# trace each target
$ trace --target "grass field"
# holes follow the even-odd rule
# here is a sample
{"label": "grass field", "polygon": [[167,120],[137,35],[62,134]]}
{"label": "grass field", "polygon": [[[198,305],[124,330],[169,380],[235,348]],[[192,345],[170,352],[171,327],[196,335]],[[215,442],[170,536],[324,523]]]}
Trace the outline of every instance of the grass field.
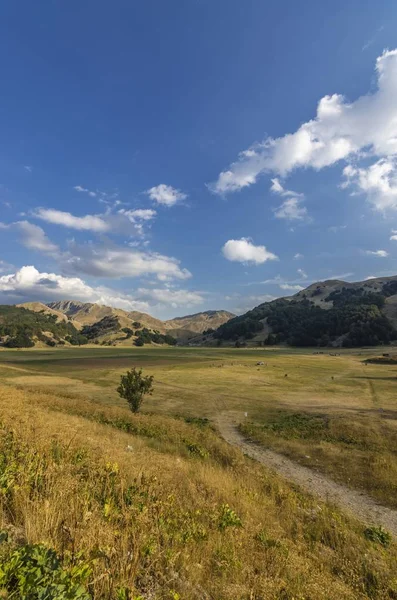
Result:
{"label": "grass field", "polygon": [[[333,356],[290,350],[80,348],[59,350],[0,351],[0,595],[20,598],[27,585],[42,597],[123,600],[169,599],[316,600],[397,599],[396,546],[382,530],[366,531],[365,526],[296,488],[226,444],[206,422],[223,412],[233,416],[247,435],[354,486],[358,486],[394,506],[396,408],[394,399],[395,365],[365,365],[364,360],[380,353],[372,350]],[[133,416],[114,392],[121,373],[134,365],[155,376],[155,393],[145,402],[143,415]],[[50,549],[54,549],[57,559],[47,560]]]}
{"label": "grass field", "polygon": [[133,366],[141,367],[145,373],[154,374],[155,392],[145,403],[143,411],[160,415],[213,418],[223,412],[230,414],[240,423],[244,434],[264,445],[286,454],[306,465],[323,471],[336,480],[364,490],[387,505],[397,507],[397,365],[365,364],[366,359],[380,355],[382,350],[372,349],[342,352],[338,355],[315,354],[310,350],[268,349],[144,348],[140,349],[100,348],[78,348],[74,349],[0,351],[0,377],[3,383],[29,389],[60,393],[76,405],[76,399],[83,398],[101,405],[125,406],[115,391],[121,374]]}

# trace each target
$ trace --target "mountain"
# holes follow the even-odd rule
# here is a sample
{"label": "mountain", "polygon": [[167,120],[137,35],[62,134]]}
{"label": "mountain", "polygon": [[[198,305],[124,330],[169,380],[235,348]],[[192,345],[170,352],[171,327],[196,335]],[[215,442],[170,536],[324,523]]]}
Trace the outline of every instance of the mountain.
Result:
{"label": "mountain", "polygon": [[216,329],[236,316],[234,314],[224,310],[217,311],[207,311],[181,317],[178,317],[164,322],[166,326],[169,334],[175,337],[180,342],[186,342],[209,330],[212,331]]}
{"label": "mountain", "polygon": [[368,345],[386,344],[397,339],[397,276],[376,278],[353,283],[336,280],[329,280],[312,284],[305,289],[292,296],[264,303],[250,311],[223,324],[212,336],[220,343],[233,341],[237,346],[251,339],[255,343],[275,344],[284,343],[294,346],[343,346],[350,347]]}
{"label": "mountain", "polygon": [[52,309],[62,313],[70,318],[81,326],[92,325],[106,317],[117,317],[121,327],[127,327],[136,322],[147,328],[160,331],[165,333],[166,328],[161,320],[155,318],[145,313],[134,311],[130,312],[108,306],[91,303],[85,303],[68,300],[49,303],[47,306]]}
{"label": "mountain", "polygon": [[[80,329],[84,335],[88,335],[89,339],[97,339],[101,342],[129,345],[139,337],[148,342],[150,336],[157,335],[164,336],[168,335],[181,342],[189,339],[209,329],[216,329],[236,315],[223,310],[217,311],[208,311],[164,321],[155,318],[148,314],[136,311],[128,311],[98,304],[80,302],[69,300],[48,303],[48,308],[69,318],[76,328]],[[124,331],[126,337],[120,336],[120,331]]]}

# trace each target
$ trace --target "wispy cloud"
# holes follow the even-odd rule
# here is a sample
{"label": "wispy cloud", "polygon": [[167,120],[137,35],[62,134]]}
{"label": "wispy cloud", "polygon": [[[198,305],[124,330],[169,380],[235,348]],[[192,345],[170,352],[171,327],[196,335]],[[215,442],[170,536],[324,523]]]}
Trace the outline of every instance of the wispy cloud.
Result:
{"label": "wispy cloud", "polygon": [[305,288],[300,285],[286,284],[281,284],[279,285],[280,289],[285,290],[292,291],[296,292],[301,291]]}
{"label": "wispy cloud", "polygon": [[328,227],[328,231],[335,233],[339,231],[343,230],[347,228],[347,225],[334,225],[336,226],[332,226]]}
{"label": "wispy cloud", "polygon": [[301,269],[297,269],[298,274],[304,279],[307,279],[308,277],[308,276],[304,270],[300,268]]}
{"label": "wispy cloud", "polygon": [[270,190],[273,193],[286,198],[282,204],[277,208],[274,209],[274,211],[276,218],[290,220],[303,220],[307,218],[307,211],[306,207],[302,206],[304,195],[291,190],[285,189],[278,178],[273,178]]}
{"label": "wispy cloud", "polygon": [[366,249],[365,254],[377,257],[381,257],[384,258],[389,256],[388,252],[384,250],[377,250],[375,251],[367,250]]}
{"label": "wispy cloud", "polygon": [[75,185],[73,189],[78,192],[82,193],[86,193],[90,196],[92,197],[96,197],[97,196],[97,192],[92,191],[79,185]]}
{"label": "wispy cloud", "polygon": [[384,30],[384,26],[382,24],[376,31],[374,35],[370,38],[368,40],[362,47],[362,51],[364,51],[368,49],[371,45],[373,45],[377,38],[378,34],[382,32]]}

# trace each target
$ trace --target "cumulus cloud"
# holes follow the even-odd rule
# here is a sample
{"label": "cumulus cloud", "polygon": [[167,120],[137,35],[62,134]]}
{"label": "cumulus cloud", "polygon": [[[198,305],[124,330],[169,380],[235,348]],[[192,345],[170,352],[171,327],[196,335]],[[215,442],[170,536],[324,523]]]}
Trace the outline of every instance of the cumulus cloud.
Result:
{"label": "cumulus cloud", "polygon": [[393,157],[389,157],[380,159],[368,167],[358,167],[351,165],[347,165],[343,171],[344,180],[341,186],[343,188],[354,187],[353,195],[360,193],[365,193],[368,199],[377,210],[393,209],[397,209],[397,159]]}
{"label": "cumulus cloud", "polygon": [[[353,102],[348,102],[343,96],[336,94],[325,96],[319,101],[315,118],[302,124],[297,131],[279,138],[268,138],[239,154],[237,161],[219,175],[218,179],[211,187],[214,192],[221,194],[240,190],[255,183],[259,175],[265,172],[272,172],[284,176],[295,169],[310,167],[317,170],[333,165],[341,160],[348,160],[371,156],[378,158],[372,168],[361,170],[354,167],[344,175],[354,179],[355,183],[369,189],[372,200],[377,208],[379,202],[381,207],[395,207],[395,159],[397,155],[397,105],[395,101],[397,90],[397,50],[384,52],[376,61],[377,87],[375,93],[363,95]],[[279,188],[278,179],[272,186]],[[379,189],[383,192],[379,201]]]}
{"label": "cumulus cloud", "polygon": [[222,252],[225,258],[231,261],[246,263],[261,264],[269,260],[277,260],[278,258],[276,255],[268,251],[265,246],[257,246],[248,238],[242,238],[239,240],[229,240],[223,245]]}
{"label": "cumulus cloud", "polygon": [[304,279],[307,279],[308,277],[308,276],[304,270],[300,268],[301,269],[297,269],[298,274]]}
{"label": "cumulus cloud", "polygon": [[392,234],[390,238],[390,240],[395,241],[397,240],[397,230],[392,230],[391,232]]}
{"label": "cumulus cloud", "polygon": [[148,303],[136,301],[131,297],[102,287],[95,288],[88,285],[80,278],[70,278],[52,273],[40,272],[33,266],[25,266],[14,273],[0,276],[0,294],[4,297],[13,298],[23,301],[35,300],[48,301],[65,298],[110,305],[130,310],[148,310]]}
{"label": "cumulus cloud", "polygon": [[299,260],[304,258],[304,255],[300,253],[296,253],[293,258],[295,259],[293,260]]}
{"label": "cumulus cloud", "polygon": [[160,184],[160,185],[153,187],[146,191],[146,193],[150,198],[152,200],[158,203],[169,207],[173,206],[177,203],[186,199],[188,195],[184,193],[177,189],[165,184]]}
{"label": "cumulus cloud", "polygon": [[377,250],[375,251],[367,250],[364,252],[368,255],[370,255],[378,257],[388,257],[389,255],[387,251],[383,250]]}
{"label": "cumulus cloud", "polygon": [[184,306],[188,307],[202,303],[204,298],[200,293],[181,289],[176,290],[162,289],[151,289],[139,288],[134,294],[128,294],[102,286],[98,287],[92,287],[78,277],[67,277],[53,273],[40,272],[33,266],[25,266],[11,274],[0,276],[0,298],[19,302],[35,300],[47,302],[59,299],[72,299],[117,307],[126,310],[148,311],[153,309],[160,310],[169,307],[175,308]]}
{"label": "cumulus cloud", "polygon": [[159,281],[168,281],[174,279],[184,280],[190,278],[191,274],[187,269],[181,268],[179,260],[158,253],[141,251],[137,249],[114,246],[98,245],[89,243],[81,245],[75,243],[71,243],[68,251],[62,255],[60,262],[64,271],[70,274],[83,274],[98,277],[114,278],[133,277],[148,275],[155,275]]}

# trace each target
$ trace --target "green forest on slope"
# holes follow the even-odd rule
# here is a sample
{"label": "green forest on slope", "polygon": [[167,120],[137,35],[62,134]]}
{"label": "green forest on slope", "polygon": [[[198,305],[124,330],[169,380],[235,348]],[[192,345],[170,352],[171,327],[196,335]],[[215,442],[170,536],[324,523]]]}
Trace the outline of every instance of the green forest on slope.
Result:
{"label": "green forest on slope", "polygon": [[287,300],[281,299],[262,304],[250,311],[225,323],[215,332],[214,337],[221,341],[251,340],[265,328],[265,321],[271,331],[264,340],[265,344],[272,344],[286,343],[292,346],[325,346],[336,343],[345,347],[386,344],[397,338],[397,333],[389,319],[381,312],[388,296],[396,294],[397,282],[391,282],[384,285],[381,293],[368,292],[363,288],[350,288],[344,287],[329,294],[324,301],[333,303],[332,308],[326,309],[314,304],[309,298]]}

